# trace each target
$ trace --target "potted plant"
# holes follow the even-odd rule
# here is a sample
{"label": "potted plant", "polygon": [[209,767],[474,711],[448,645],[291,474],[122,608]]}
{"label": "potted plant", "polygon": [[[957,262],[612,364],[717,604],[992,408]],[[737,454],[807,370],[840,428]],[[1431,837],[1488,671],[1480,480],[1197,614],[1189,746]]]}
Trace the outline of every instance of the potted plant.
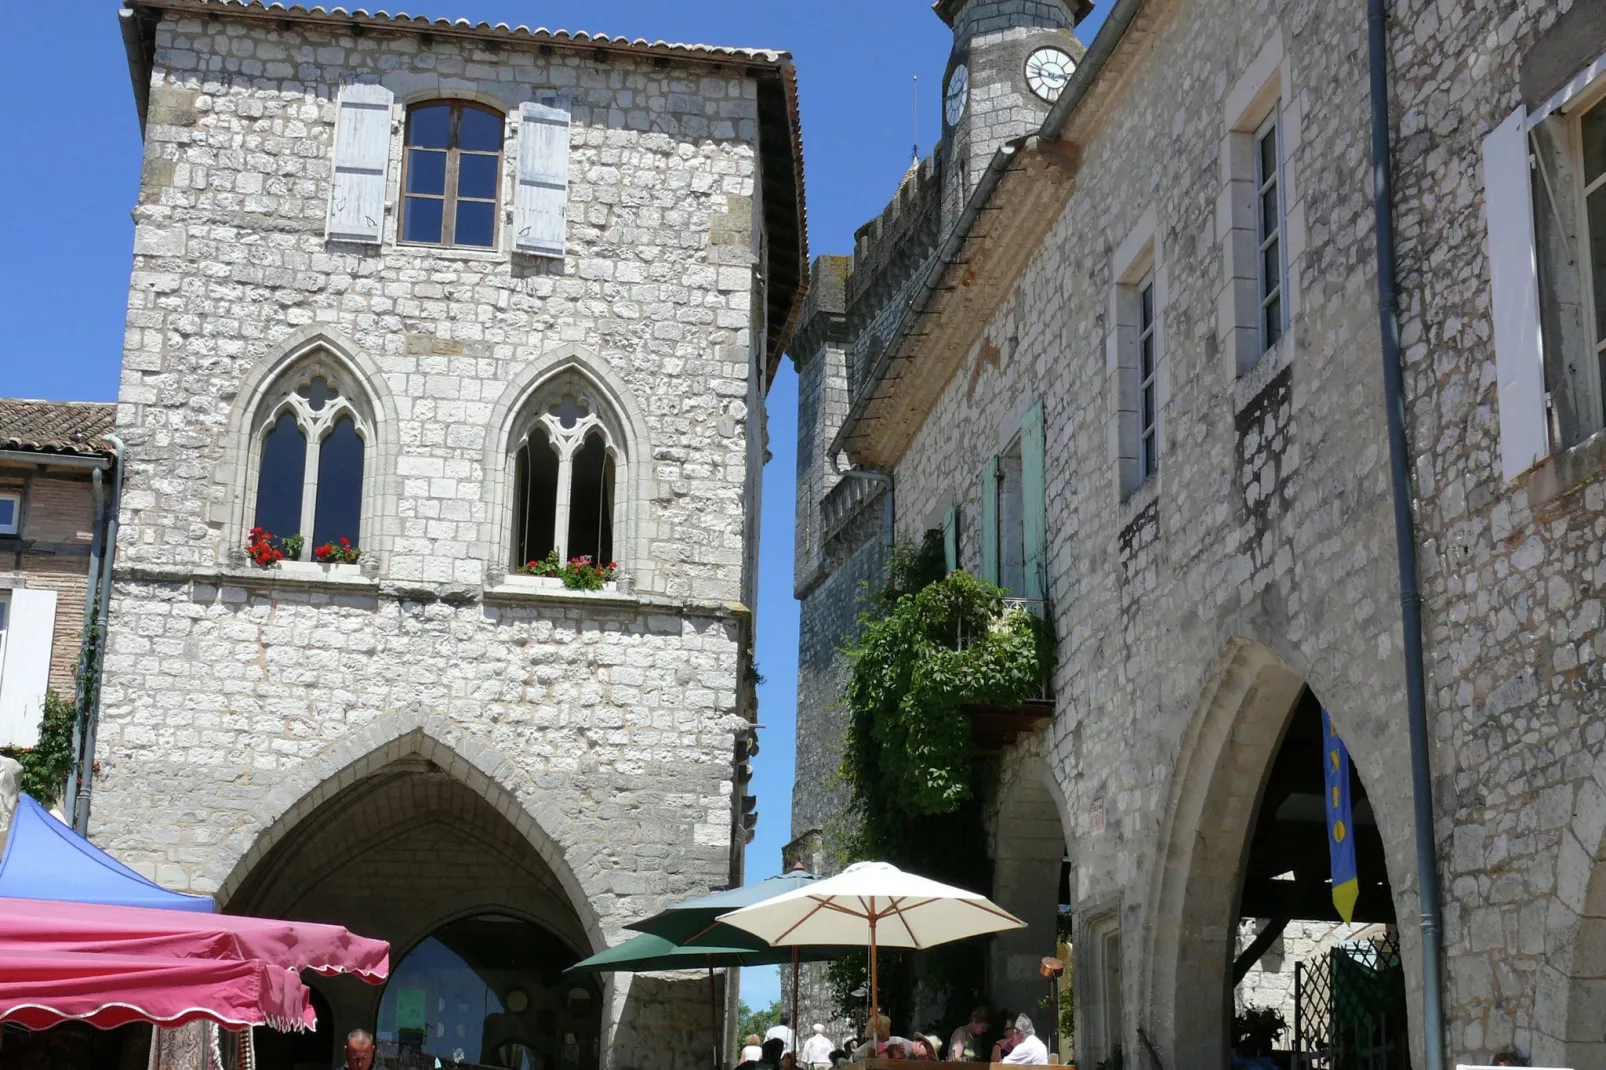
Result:
{"label": "potted plant", "polygon": [[258,567],[265,568],[273,567],[283,560],[288,559],[293,561],[299,558],[304,542],[303,537],[298,534],[281,538],[273,535],[261,527],[253,527],[248,535],[247,554]]}
{"label": "potted plant", "polygon": [[336,542],[324,544],[314,549],[314,559],[321,564],[358,564],[362,551],[351,544],[347,537],[340,537]]}
{"label": "potted plant", "polygon": [[584,555],[575,557],[566,562],[561,561],[556,550],[552,550],[544,559],[532,560],[518,570],[518,574],[539,578],[557,580],[567,589],[596,591],[602,590],[607,583],[615,579],[618,567],[613,561],[605,565],[595,563],[590,556]]}
{"label": "potted plant", "polygon": [[1286,1021],[1279,1009],[1272,1007],[1250,1007],[1234,1016],[1234,1037],[1233,1050],[1244,1057],[1269,1056],[1277,1039],[1289,1030]]}

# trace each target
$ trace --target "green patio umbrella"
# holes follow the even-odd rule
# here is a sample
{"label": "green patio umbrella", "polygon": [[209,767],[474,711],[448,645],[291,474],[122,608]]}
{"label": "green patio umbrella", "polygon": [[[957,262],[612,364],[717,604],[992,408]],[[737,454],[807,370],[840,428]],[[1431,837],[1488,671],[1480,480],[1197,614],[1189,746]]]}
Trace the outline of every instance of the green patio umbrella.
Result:
{"label": "green patio umbrella", "polygon": [[[722,1057],[714,971],[719,968],[772,965],[795,961],[792,948],[703,946],[682,946],[662,937],[644,933],[568,967],[564,973],[592,972],[596,973],[707,969],[710,989],[710,1017],[714,1040],[713,1050],[715,1070],[722,1068]],[[802,948],[810,962],[837,957],[847,949],[828,947]]]}
{"label": "green patio umbrella", "polygon": [[[816,878],[800,865],[789,872],[748,885],[699,897],[674,905],[647,919],[629,924],[627,928],[658,936],[688,947],[713,946],[769,950],[769,945],[751,933],[717,921],[719,916],[799,889],[815,882]],[[797,1014],[800,950],[794,947],[789,954],[775,960],[776,965],[790,962],[792,969],[792,1004],[791,1023],[795,1048],[800,1026]],[[853,948],[810,948],[806,961],[835,960]]]}

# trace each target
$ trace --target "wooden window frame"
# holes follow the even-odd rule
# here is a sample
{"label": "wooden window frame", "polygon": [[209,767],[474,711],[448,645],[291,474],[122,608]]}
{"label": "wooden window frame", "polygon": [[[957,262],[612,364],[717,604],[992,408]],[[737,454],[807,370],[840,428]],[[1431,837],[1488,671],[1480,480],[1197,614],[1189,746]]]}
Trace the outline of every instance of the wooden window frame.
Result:
{"label": "wooden window frame", "polygon": [[[1262,354],[1278,345],[1288,328],[1286,214],[1284,175],[1284,144],[1279,100],[1253,134],[1257,253],[1256,275],[1259,282],[1259,303],[1258,320]],[[1266,278],[1265,255],[1274,244],[1277,248],[1278,272],[1276,279]],[[1268,194],[1276,197],[1275,228],[1268,233],[1265,223],[1265,200]],[[1271,174],[1265,174],[1263,145],[1268,137],[1274,139],[1275,164]],[[1277,304],[1276,324],[1267,315],[1273,301]]]}
{"label": "wooden window frame", "polygon": [[1579,279],[1585,333],[1591,359],[1584,361],[1583,372],[1588,390],[1597,408],[1595,419],[1606,423],[1606,340],[1599,330],[1599,299],[1595,291],[1595,264],[1598,257],[1606,257],[1606,249],[1594,249],[1590,237],[1589,210],[1589,194],[1606,189],[1606,170],[1591,183],[1587,178],[1583,141],[1583,119],[1591,113],[1606,108],[1606,79],[1602,79],[1589,89],[1583,99],[1566,110],[1570,120],[1568,134],[1573,165],[1577,170],[1578,179],[1574,184],[1577,227]]}
{"label": "wooden window frame", "polygon": [[1136,285],[1138,320],[1139,389],[1138,404],[1140,485],[1159,472],[1160,465],[1160,444],[1158,436],[1158,380],[1159,358],[1157,325],[1158,313],[1154,274],[1152,270]]}
{"label": "wooden window frame", "polygon": [[[500,248],[502,233],[500,210],[506,146],[506,115],[489,106],[471,100],[451,99],[433,99],[408,105],[402,148],[403,161],[400,190],[401,210],[397,231],[398,244],[405,245],[494,251]],[[464,110],[476,110],[495,117],[504,129],[496,152],[495,185],[492,198],[458,197],[460,161],[464,151],[459,147],[462,117]],[[428,146],[412,146],[411,137],[415,114],[419,110],[443,106],[449,108],[445,171],[442,195],[411,193],[408,186],[414,149],[436,153],[442,150]],[[459,200],[475,203],[489,203],[492,207],[492,231],[490,244],[457,244],[455,231],[456,210]],[[405,238],[409,198],[436,200],[442,202],[441,237],[439,243]],[[491,156],[487,151],[467,150],[470,156]]]}

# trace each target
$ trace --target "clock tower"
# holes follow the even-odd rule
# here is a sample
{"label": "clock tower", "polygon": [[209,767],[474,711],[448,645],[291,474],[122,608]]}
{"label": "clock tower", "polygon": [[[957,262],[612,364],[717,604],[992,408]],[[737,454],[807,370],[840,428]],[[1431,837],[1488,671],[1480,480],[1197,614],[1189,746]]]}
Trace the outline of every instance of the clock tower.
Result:
{"label": "clock tower", "polygon": [[952,219],[968,197],[989,160],[1002,144],[1037,129],[1083,56],[1084,49],[1073,33],[1074,26],[1092,10],[1091,0],[938,0],[933,11],[954,30],[954,44],[943,83],[944,176],[943,213],[945,221]]}

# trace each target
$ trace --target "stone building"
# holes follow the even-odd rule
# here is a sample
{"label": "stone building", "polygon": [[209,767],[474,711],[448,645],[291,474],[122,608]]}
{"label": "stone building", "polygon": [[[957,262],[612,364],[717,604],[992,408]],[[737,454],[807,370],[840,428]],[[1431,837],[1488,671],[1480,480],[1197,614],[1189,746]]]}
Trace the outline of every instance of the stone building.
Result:
{"label": "stone building", "polygon": [[118,448],[105,437],[114,430],[115,406],[108,404],[0,399],[0,747],[31,748],[37,744],[46,693],[53,690],[70,704],[75,704],[79,662],[84,651],[88,605],[99,582]]}
{"label": "stone building", "polygon": [[[387,988],[315,979],[322,1026],[316,1036],[258,1050],[262,1066],[329,1065],[334,1039],[359,1026],[377,1031],[382,1062],[409,1066],[448,1060],[557,1068],[664,1066],[708,1053],[707,984],[626,975],[562,977],[560,968],[624,938],[622,926],[678,898],[741,880],[753,802],[744,789],[755,718],[751,646],[765,393],[791,332],[807,279],[796,80],[788,54],[231,0],[132,0],[121,14],[145,148],[117,425],[129,447],[90,836],[166,886],[215,895],[222,909],[338,922],[392,942],[395,971]],[[540,576],[549,554],[616,571]]]}
{"label": "stone building", "polygon": [[[1058,642],[1053,713],[1003,747],[990,785],[996,899],[1041,919],[1064,851],[1074,923],[1079,1062],[1091,1066],[1121,1048],[1172,1068],[1223,1066],[1234,983],[1271,942],[1238,944],[1242,920],[1334,921],[1326,870],[1323,710],[1351,753],[1360,923],[1381,925],[1400,946],[1407,1020],[1364,1042],[1405,1044],[1424,1066],[1424,1007],[1412,773],[1379,319],[1366,5],[1289,0],[1120,0],[1050,111],[989,159],[959,208],[944,200],[916,223],[927,171],[910,175],[886,214],[861,233],[852,260],[821,258],[815,277],[843,279],[833,303],[822,284],[792,348],[801,376],[798,594],[803,600],[796,847],[827,832],[840,798],[808,791],[801,763],[831,764],[853,589],[888,544],[944,529],[952,561],[1042,605]],[[1386,27],[1398,299],[1415,543],[1423,579],[1432,813],[1442,913],[1446,1053],[1452,1065],[1515,1048],[1539,1065],[1600,1066],[1603,1048],[1606,785],[1600,584],[1606,517],[1597,308],[1606,307],[1592,225],[1605,215],[1606,15],[1586,3],[1452,5],[1395,0]],[[1024,950],[994,946],[993,988],[1008,995]],[[969,107],[950,77],[945,89],[962,126]],[[1290,930],[1289,947],[1322,930]]]}

